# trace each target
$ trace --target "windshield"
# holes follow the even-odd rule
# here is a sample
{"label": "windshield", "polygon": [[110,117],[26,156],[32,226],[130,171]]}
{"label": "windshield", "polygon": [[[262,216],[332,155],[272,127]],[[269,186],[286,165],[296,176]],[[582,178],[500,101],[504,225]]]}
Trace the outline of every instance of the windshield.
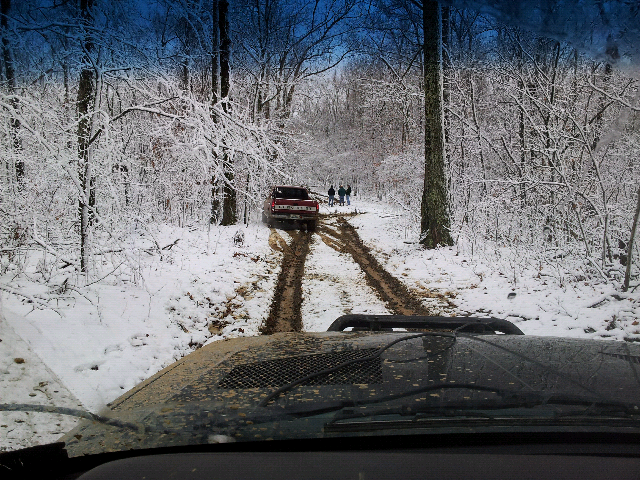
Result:
{"label": "windshield", "polygon": [[[0,8],[0,452],[63,440],[79,455],[121,445],[157,446],[230,441],[435,432],[468,426],[515,431],[550,428],[637,429],[640,376],[640,249],[636,234],[640,217],[640,26],[640,12],[634,2],[575,0],[562,1],[271,1],[6,0]],[[438,322],[418,327],[381,325],[381,315],[439,317]],[[327,329],[342,315],[364,315],[346,331]],[[272,199],[313,200],[313,207],[287,202],[272,211]],[[471,319],[499,319],[502,330]],[[449,329],[448,318],[464,318]]]}
{"label": "windshield", "polygon": [[290,199],[307,200],[309,197],[306,190],[299,188],[280,187],[276,187],[273,192],[273,197],[275,198]]}

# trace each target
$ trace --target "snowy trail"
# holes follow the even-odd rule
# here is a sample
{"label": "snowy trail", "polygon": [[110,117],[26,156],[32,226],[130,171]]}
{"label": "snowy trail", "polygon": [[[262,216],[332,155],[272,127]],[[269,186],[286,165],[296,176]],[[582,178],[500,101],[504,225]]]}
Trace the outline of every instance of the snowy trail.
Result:
{"label": "snowy trail", "polygon": [[319,234],[314,234],[312,241],[310,257],[307,259],[303,284],[304,300],[302,306],[303,331],[325,331],[333,321],[341,315],[353,313],[384,314],[390,313],[385,304],[367,284],[364,272],[348,253],[342,253],[326,243]]}
{"label": "snowy trail", "polygon": [[[82,404],[62,382],[59,378],[31,348],[27,342],[9,325],[2,313],[2,299],[0,296],[0,324],[2,324],[2,334],[0,340],[0,404],[25,403],[25,399],[34,404],[83,409]],[[78,419],[70,416],[44,413],[0,411],[0,451],[16,449],[55,441],[64,433],[72,428],[78,423]]]}
{"label": "snowy trail", "polygon": [[323,241],[331,246],[349,254],[360,267],[365,274],[367,284],[375,291],[377,295],[387,306],[392,313],[400,315],[428,315],[432,313],[422,305],[420,297],[409,291],[404,284],[385,269],[361,240],[355,228],[345,220],[344,216],[340,216],[321,229],[326,234],[322,235]]}
{"label": "snowy trail", "polygon": [[[350,214],[335,214],[323,217],[313,238],[312,257],[305,272],[304,326],[306,331],[323,331],[339,316],[352,313],[369,314],[436,315],[451,307],[441,298],[430,298],[430,292],[411,290],[400,280],[388,272],[361,240],[357,230],[346,220],[353,218]],[[424,298],[430,299],[425,306]]]}
{"label": "snowy trail", "polygon": [[[387,308],[388,300],[379,284],[372,288],[370,271],[364,272],[356,258],[362,263],[363,252],[354,253],[352,243],[357,240],[357,233],[349,231],[350,239],[335,230],[344,222],[343,216],[334,214],[322,216],[318,230],[313,234],[284,224],[270,230],[269,243],[272,250],[283,253],[278,281],[276,285],[269,314],[261,331],[267,334],[285,331],[325,331],[334,320],[344,314],[355,313],[386,314],[392,312]],[[375,264],[376,274],[387,275],[379,264]]]}
{"label": "snowy trail", "polygon": [[302,297],[302,280],[304,273],[305,261],[308,254],[311,234],[302,230],[290,230],[288,233],[291,240],[287,245],[283,245],[284,238],[273,228],[270,235],[270,242],[273,236],[283,252],[283,257],[281,263],[281,268],[275,288],[269,314],[262,329],[262,334],[270,334],[279,332],[300,331],[302,327],[302,320],[300,308]]}
{"label": "snowy trail", "polygon": [[[160,225],[153,228],[155,244],[176,246],[160,255],[148,253],[149,241],[136,235],[131,242],[140,254],[138,270],[124,269],[88,287],[76,287],[63,294],[57,293],[64,274],[43,282],[37,269],[41,254],[37,248],[28,250],[23,271],[8,271],[0,280],[13,290],[46,299],[62,316],[50,309],[35,310],[23,297],[3,293],[0,303],[0,361],[0,403],[32,403],[86,409],[96,412],[105,404],[179,358],[206,344],[234,337],[259,335],[270,308],[285,251],[299,232],[285,228],[277,229],[277,237],[263,224],[196,229]],[[323,332],[339,316],[351,313],[376,314],[394,313],[393,307],[383,300],[351,252],[339,219],[343,217],[356,231],[368,253],[433,315],[465,314],[512,319],[527,335],[640,340],[640,290],[622,294],[611,284],[570,281],[572,264],[559,271],[560,266],[534,263],[521,250],[490,246],[473,250],[466,243],[427,251],[417,245],[415,226],[390,204],[358,200],[349,207],[331,208],[320,206],[328,230],[320,228],[310,238],[301,283],[300,315],[304,331]],[[36,413],[0,413],[0,451],[55,441],[77,421],[73,417]],[[241,230],[245,241],[236,245],[233,236]]]}

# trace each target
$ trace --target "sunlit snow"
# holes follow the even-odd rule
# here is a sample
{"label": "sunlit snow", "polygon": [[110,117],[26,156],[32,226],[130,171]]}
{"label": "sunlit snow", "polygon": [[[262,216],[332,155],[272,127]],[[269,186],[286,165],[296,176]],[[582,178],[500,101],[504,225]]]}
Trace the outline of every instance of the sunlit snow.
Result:
{"label": "sunlit snow", "polygon": [[[258,222],[247,226],[197,228],[157,227],[156,240],[162,247],[180,240],[169,249],[143,256],[137,279],[124,269],[86,287],[74,287],[54,296],[40,283],[29,281],[29,271],[36,269],[40,253],[31,252],[25,274],[15,277],[10,271],[0,278],[1,284],[32,298],[48,298],[49,309],[4,289],[0,298],[0,397],[3,403],[31,403],[85,409],[94,412],[146,378],[204,344],[227,338],[257,334],[267,315],[282,255],[269,247],[270,228]],[[622,294],[611,283],[582,277],[580,261],[565,261],[562,265],[544,252],[517,251],[513,246],[484,244],[483,248],[462,242],[452,247],[424,251],[415,241],[417,233],[399,210],[385,203],[352,197],[351,207],[322,207],[321,214],[357,213],[346,218],[389,273],[397,277],[436,314],[492,316],[513,320],[527,335],[548,335],[619,340],[640,339],[640,292]],[[360,267],[347,255],[327,246],[316,232],[305,265],[302,312],[304,330],[323,331],[340,315],[351,313],[388,313],[388,309],[367,285]],[[0,447],[10,449],[54,441],[77,422],[73,417],[40,413],[4,412],[0,414]],[[238,229],[244,230],[244,244],[234,244],[233,238]],[[286,240],[291,239],[285,230],[277,231]]]}

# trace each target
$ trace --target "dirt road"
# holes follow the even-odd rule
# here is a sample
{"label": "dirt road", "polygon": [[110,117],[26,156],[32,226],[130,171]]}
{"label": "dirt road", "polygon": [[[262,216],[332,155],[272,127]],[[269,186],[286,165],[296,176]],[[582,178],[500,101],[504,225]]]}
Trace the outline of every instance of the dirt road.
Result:
{"label": "dirt road", "polygon": [[263,334],[270,334],[280,332],[300,331],[302,327],[302,321],[300,309],[302,301],[302,281],[304,273],[304,263],[309,252],[311,233],[303,230],[290,230],[289,234],[292,238],[291,244],[287,244],[277,230],[272,228],[269,242],[273,249],[283,251],[282,265],[275,289],[270,311],[264,326],[261,330]]}
{"label": "dirt road", "polygon": [[398,315],[429,315],[429,313],[418,298],[409,291],[404,284],[385,270],[372,254],[369,248],[363,243],[354,227],[346,221],[344,217],[340,216],[333,222],[324,222],[318,232],[324,243],[338,251],[350,254],[365,274],[367,283],[375,292],[380,299],[386,303],[389,310]]}
{"label": "dirt road", "polygon": [[[272,229],[269,241],[272,249],[283,252],[282,264],[268,317],[261,330],[265,334],[290,331],[300,331],[302,327],[301,309],[302,301],[302,284],[304,277],[304,267],[312,239],[317,236],[327,245],[337,252],[349,254],[365,275],[366,283],[385,304],[390,312],[403,315],[430,315],[429,311],[417,296],[407,289],[404,284],[384,269],[360,238],[356,229],[342,215],[334,216],[328,215],[321,217],[315,233],[310,233],[303,230],[289,230],[285,233],[276,229]],[[292,238],[288,245],[283,237],[288,234]]]}

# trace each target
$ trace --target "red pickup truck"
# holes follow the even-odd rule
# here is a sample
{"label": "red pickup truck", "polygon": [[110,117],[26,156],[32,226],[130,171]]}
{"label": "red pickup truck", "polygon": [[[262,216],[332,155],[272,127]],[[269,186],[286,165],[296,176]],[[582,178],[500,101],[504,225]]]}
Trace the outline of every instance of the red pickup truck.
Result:
{"label": "red pickup truck", "polygon": [[318,217],[319,205],[317,201],[310,198],[306,188],[298,186],[285,186],[274,186],[264,203],[262,215],[262,221],[270,226],[276,221],[282,221],[290,223],[296,222],[300,224],[305,223],[308,231],[315,231],[316,223]]}

